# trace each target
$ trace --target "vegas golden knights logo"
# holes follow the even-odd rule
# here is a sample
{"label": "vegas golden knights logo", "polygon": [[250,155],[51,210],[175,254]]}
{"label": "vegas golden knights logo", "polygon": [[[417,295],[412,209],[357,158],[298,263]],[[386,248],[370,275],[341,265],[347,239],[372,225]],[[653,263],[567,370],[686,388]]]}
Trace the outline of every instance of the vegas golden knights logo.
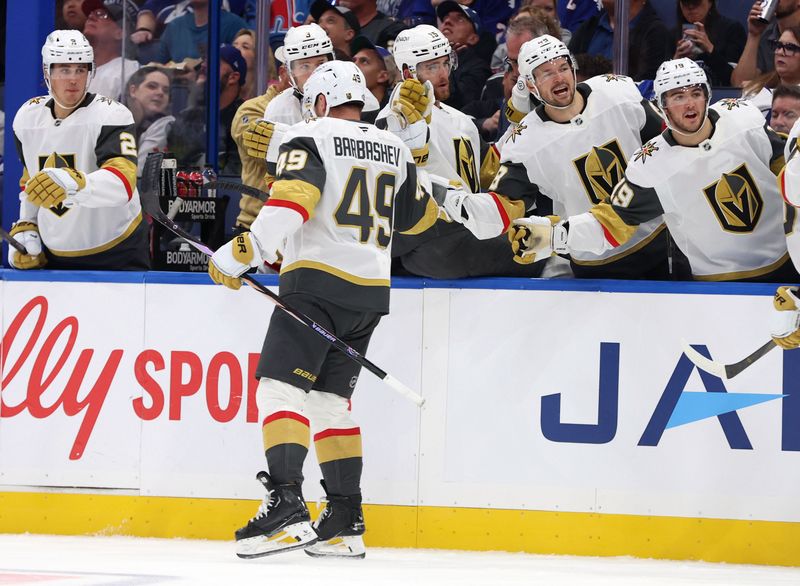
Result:
{"label": "vegas golden knights logo", "polygon": [[618,141],[614,139],[599,147],[592,147],[591,151],[573,161],[582,183],[592,204],[597,204],[610,197],[616,184],[622,179],[626,168],[626,160]]}
{"label": "vegas golden knights logo", "polygon": [[[39,155],[39,169],[50,168],[62,168],[66,167],[75,168],[75,154],[59,154],[55,152],[49,155]],[[65,207],[61,202],[58,206],[52,207],[48,210],[60,217],[69,211],[70,208]]]}
{"label": "vegas golden knights logo", "polygon": [[730,173],[724,173],[718,181],[704,188],[704,192],[723,229],[727,231],[741,233],[749,233],[755,229],[763,209],[763,199],[746,165],[742,165]]}
{"label": "vegas golden knights logo", "polygon": [[472,193],[477,193],[479,190],[479,183],[476,166],[474,150],[470,140],[465,137],[453,138],[456,160],[456,169],[459,175],[467,185]]}

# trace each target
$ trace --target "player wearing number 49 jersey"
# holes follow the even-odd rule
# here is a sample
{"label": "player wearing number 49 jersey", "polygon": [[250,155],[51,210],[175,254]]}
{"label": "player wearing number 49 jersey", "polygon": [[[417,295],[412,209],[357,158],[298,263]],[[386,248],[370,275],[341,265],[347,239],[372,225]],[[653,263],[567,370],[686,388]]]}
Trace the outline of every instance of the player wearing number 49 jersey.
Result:
{"label": "player wearing number 49 jersey", "polygon": [[784,206],[775,179],[784,163],[784,140],[767,126],[757,109],[739,100],[722,100],[709,108],[710,90],[705,72],[690,59],[678,59],[661,64],[654,83],[657,98],[665,114],[668,128],[662,135],[644,145],[629,162],[624,180],[617,185],[610,199],[595,206],[588,212],[557,223],[530,218],[520,222],[529,233],[516,240],[521,248],[545,246],[544,250],[609,250],[627,241],[639,224],[662,214],[677,245],[686,256],[694,279],[714,281],[777,281],[792,280],[798,277],[789,260],[784,232]]}
{"label": "player wearing number 49 jersey", "polygon": [[[287,131],[280,146],[276,176],[269,199],[248,231],[217,250],[209,263],[209,273],[215,281],[236,289],[241,285],[240,274],[265,260],[274,261],[281,249],[280,295],[291,305],[364,355],[373,331],[389,307],[391,245],[393,232],[416,233],[434,225],[440,209],[418,182],[411,150],[425,147],[426,124],[419,114],[403,140],[359,119],[368,92],[362,74],[352,62],[334,61],[319,66],[304,85],[303,110],[308,122],[296,124]],[[362,535],[365,529],[361,506],[362,453],[360,428],[351,420],[349,404],[361,368],[322,338],[280,310],[272,315],[256,374],[260,379],[256,396],[262,421],[264,448],[269,471],[256,475],[268,492],[257,515],[236,533],[238,555],[245,558],[258,557],[303,548],[311,556],[365,557]],[[302,495],[303,464],[308,451],[311,430],[329,504],[313,526]],[[403,104],[413,118],[413,105]]]}
{"label": "player wearing number 49 jersey", "polygon": [[51,96],[34,98],[21,107],[14,119],[13,127],[17,149],[24,168],[20,186],[20,218],[11,231],[15,238],[25,245],[30,254],[24,255],[12,250],[9,263],[18,268],[36,268],[48,263],[50,268],[73,269],[116,269],[139,270],[148,268],[147,224],[143,221],[136,183],[137,155],[132,116],[129,110],[114,100],[87,92],[94,68],[92,47],[81,33],[76,31],[55,31],[49,35],[42,50],[44,74]]}

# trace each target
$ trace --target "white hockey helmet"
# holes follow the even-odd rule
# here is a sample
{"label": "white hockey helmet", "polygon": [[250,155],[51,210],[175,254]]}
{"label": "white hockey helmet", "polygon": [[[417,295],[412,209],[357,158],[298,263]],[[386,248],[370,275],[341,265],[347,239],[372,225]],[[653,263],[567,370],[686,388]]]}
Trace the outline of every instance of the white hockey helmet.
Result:
{"label": "white hockey helmet", "polygon": [[707,93],[710,102],[711,90],[706,72],[694,61],[688,58],[681,58],[663,62],[658,68],[654,82],[654,91],[658,105],[663,109],[665,96],[670,90],[697,85],[704,87]]}
{"label": "white hockey helmet", "polygon": [[525,42],[522,46],[519,53],[518,60],[519,73],[530,83],[535,83],[533,73],[536,68],[545,63],[565,56],[574,70],[578,69],[567,46],[561,40],[549,35],[543,35]]}
{"label": "white hockey helmet", "polygon": [[294,86],[294,79],[291,72],[291,64],[295,61],[306,58],[324,55],[330,55],[330,59],[334,60],[334,52],[332,42],[324,29],[315,23],[289,28],[284,38],[284,44],[275,51],[276,58],[285,65],[291,80]]}
{"label": "white hockey helmet", "polygon": [[48,35],[42,48],[43,71],[47,80],[49,76],[50,68],[53,64],[72,63],[84,63],[89,65],[90,76],[92,76],[95,68],[93,47],[80,31],[74,30],[56,30]]}
{"label": "white hockey helmet", "polygon": [[354,63],[345,61],[332,61],[319,66],[311,75],[305,83],[303,89],[302,112],[304,120],[311,120],[318,117],[315,111],[315,105],[319,96],[324,95],[326,99],[326,116],[331,108],[350,102],[360,102],[363,106],[367,101],[368,91],[363,74]]}
{"label": "white hockey helmet", "polygon": [[416,79],[416,70],[419,63],[445,56],[450,56],[452,69],[456,69],[457,63],[456,53],[452,52],[450,44],[446,37],[434,26],[423,24],[410,29],[405,30],[399,33],[394,42],[392,53],[398,70],[402,73],[406,67]]}

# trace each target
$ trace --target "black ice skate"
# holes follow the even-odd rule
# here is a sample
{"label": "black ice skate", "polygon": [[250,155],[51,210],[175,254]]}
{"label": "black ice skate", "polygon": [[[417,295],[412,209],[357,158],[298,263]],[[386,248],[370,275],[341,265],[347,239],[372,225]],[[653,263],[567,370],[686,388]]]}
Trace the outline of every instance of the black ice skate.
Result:
{"label": "black ice skate", "polygon": [[313,525],[319,541],[303,551],[313,557],[365,558],[365,548],[362,536],[365,531],[365,527],[361,505],[361,495],[341,496],[329,494],[323,480],[322,484],[327,494],[327,506]]}
{"label": "black ice skate", "polygon": [[257,479],[265,486],[267,492],[256,516],[251,519],[246,526],[236,531],[236,555],[241,558],[255,558],[307,547],[317,542],[318,538],[310,522],[310,516],[299,485],[289,484],[280,485],[274,484],[267,472],[258,472]]}

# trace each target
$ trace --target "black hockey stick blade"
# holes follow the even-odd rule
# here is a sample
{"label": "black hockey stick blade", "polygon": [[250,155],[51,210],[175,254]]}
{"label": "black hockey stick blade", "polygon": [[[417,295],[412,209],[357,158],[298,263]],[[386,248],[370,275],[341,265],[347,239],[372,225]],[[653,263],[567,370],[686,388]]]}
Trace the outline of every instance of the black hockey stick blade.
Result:
{"label": "black hockey stick blade", "polygon": [[742,360],[738,362],[726,365],[720,362],[714,361],[704,356],[697,351],[685,340],[681,340],[682,349],[689,360],[699,368],[716,376],[722,379],[730,379],[736,376],[765,355],[777,346],[773,340],[767,342]]}
{"label": "black hockey stick blade", "polygon": [[24,245],[23,245],[9,234],[6,230],[0,227],[0,236],[11,246],[19,252],[24,255],[28,254],[27,250]]}
{"label": "black hockey stick blade", "polygon": [[206,195],[209,190],[231,191],[251,196],[256,198],[265,203],[269,197],[269,193],[251,186],[235,182],[223,181],[218,180],[216,181],[212,181],[203,185],[202,190]]}
{"label": "black hockey stick blade", "polygon": [[[304,314],[294,309],[279,296],[265,287],[248,274],[244,274],[239,277],[258,292],[268,297],[281,309],[298,321],[302,323],[324,338],[332,345],[361,366],[381,379],[392,389],[421,407],[426,400],[413,390],[363,356],[359,352]],[[148,155],[143,171],[140,197],[144,211],[160,224],[181,238],[197,250],[209,256],[213,256],[213,251],[205,244],[184,230],[164,213],[159,204],[158,199],[161,162],[164,153],[152,153]]]}

